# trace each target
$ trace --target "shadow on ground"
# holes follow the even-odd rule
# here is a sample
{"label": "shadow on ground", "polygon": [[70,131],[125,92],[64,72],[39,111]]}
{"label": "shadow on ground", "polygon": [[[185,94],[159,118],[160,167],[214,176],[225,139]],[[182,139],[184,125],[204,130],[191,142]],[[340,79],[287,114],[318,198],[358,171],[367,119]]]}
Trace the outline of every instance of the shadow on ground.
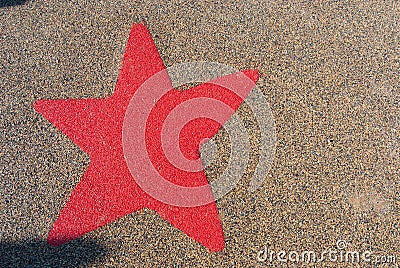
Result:
{"label": "shadow on ground", "polygon": [[46,241],[11,242],[0,242],[0,267],[72,267],[85,266],[103,260],[107,254],[106,248],[97,242],[92,240],[86,240],[78,239],[58,247],[49,246]]}
{"label": "shadow on ground", "polygon": [[4,7],[13,6],[22,5],[26,3],[28,1],[26,0],[0,0],[0,8]]}

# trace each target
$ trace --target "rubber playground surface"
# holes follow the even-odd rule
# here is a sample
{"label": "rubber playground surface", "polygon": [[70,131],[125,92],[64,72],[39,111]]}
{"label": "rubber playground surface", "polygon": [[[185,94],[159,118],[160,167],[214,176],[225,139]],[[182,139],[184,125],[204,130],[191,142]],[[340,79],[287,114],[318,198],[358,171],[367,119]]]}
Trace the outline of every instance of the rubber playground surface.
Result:
{"label": "rubber playground surface", "polygon": [[0,133],[0,267],[308,267],[394,267],[400,263],[399,176],[400,4],[396,1],[114,1],[32,1],[0,1],[1,78]]}

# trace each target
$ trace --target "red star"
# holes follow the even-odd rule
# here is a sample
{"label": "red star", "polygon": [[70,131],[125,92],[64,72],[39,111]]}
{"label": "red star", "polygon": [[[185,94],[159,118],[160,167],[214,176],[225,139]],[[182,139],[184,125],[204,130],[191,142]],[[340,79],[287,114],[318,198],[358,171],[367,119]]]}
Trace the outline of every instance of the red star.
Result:
{"label": "red star", "polygon": [[[137,89],[148,79],[165,68],[149,33],[144,24],[135,24],[131,31],[119,77],[114,94],[110,97],[97,99],[37,100],[33,107],[89,155],[90,163],[83,177],[74,190],[65,207],[61,210],[60,214],[48,236],[48,244],[59,245],[81,236],[121,217],[144,208],[152,209],[174,226],[212,251],[221,251],[224,247],[224,235],[215,202],[195,207],[182,207],[166,204],[152,197],[140,188],[131,174],[124,156],[122,140],[122,131],[125,114],[129,104]],[[169,163],[162,150],[160,135],[162,123],[173,108],[185,101],[193,98],[204,97],[220,100],[227,104],[235,111],[242,102],[242,98],[219,86],[206,83],[186,91],[172,90],[162,98],[152,110],[146,125],[146,145],[149,157],[158,171],[165,179],[178,185],[191,187],[209,184],[203,171],[195,172],[182,171]],[[204,138],[213,137],[222,125],[210,119],[198,118],[183,128],[178,141],[182,151],[187,158],[194,159],[199,157],[198,143]],[[254,71],[243,72],[255,82],[258,78],[258,73]],[[248,87],[246,94],[252,89]],[[231,112],[226,117],[231,117]]]}

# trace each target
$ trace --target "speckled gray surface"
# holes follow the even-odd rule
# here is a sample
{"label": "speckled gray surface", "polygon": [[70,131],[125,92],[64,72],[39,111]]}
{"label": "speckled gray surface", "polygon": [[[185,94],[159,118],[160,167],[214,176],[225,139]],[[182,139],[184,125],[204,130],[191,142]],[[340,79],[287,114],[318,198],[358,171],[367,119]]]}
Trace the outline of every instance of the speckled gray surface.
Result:
{"label": "speckled gray surface", "polygon": [[[400,33],[400,5],[398,1],[267,1],[210,2],[91,1],[29,1],[23,5],[0,8],[1,72],[0,138],[1,142],[0,234],[3,262],[23,263],[22,255],[39,266],[56,265],[59,260],[64,266],[117,267],[183,266],[188,267],[239,267],[264,266],[268,263],[257,262],[257,252],[268,244],[271,249],[322,251],[335,245],[338,239],[347,241],[349,249],[379,251],[400,256],[399,213],[399,145]],[[253,194],[246,190],[253,170],[252,164],[236,189],[217,202],[226,240],[226,247],[221,253],[212,253],[149,210],[134,213],[89,234],[53,255],[43,242],[54,220],[87,166],[89,158],[65,136],[33,110],[32,104],[36,99],[101,97],[111,94],[114,89],[131,25],[143,19],[146,23],[166,65],[190,61],[217,61],[238,69],[258,68],[262,74],[258,84],[269,102],[275,118],[278,140],[275,161],[261,189]],[[223,158],[220,166],[216,165],[207,171],[210,179],[218,175],[223,165]],[[324,266],[338,267],[339,263],[325,262]],[[223,131],[216,137],[225,143]],[[368,267],[366,263],[354,266]]]}

